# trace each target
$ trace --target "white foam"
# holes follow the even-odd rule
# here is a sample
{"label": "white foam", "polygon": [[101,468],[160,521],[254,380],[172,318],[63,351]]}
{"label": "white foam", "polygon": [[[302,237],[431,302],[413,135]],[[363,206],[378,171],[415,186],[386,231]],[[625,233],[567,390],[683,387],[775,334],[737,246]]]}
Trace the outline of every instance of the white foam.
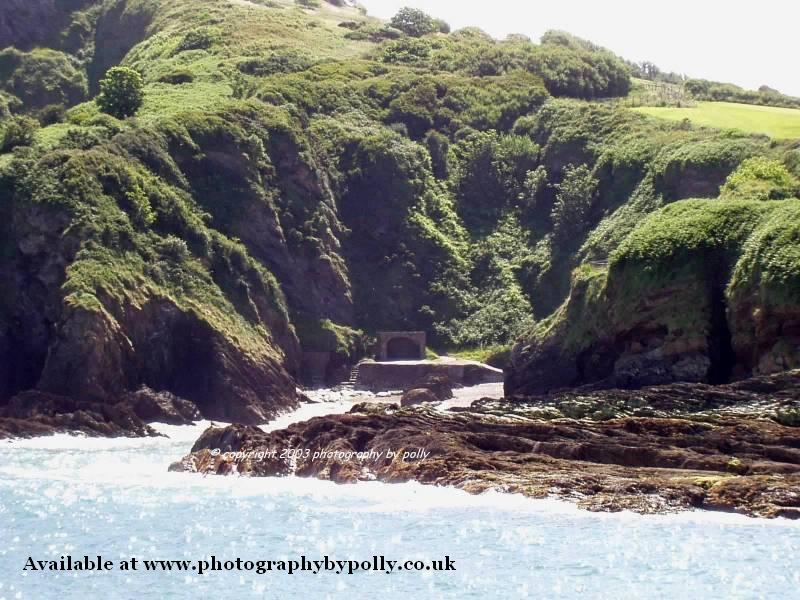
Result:
{"label": "white foam", "polygon": [[[396,484],[364,482],[353,485],[342,485],[310,478],[286,477],[273,478],[208,476],[167,472],[169,464],[185,455],[199,436],[212,422],[202,421],[189,426],[153,424],[154,429],[167,437],[141,438],[94,438],[81,435],[62,434],[31,439],[16,439],[0,443],[6,458],[0,466],[0,479],[33,480],[90,485],[110,486],[118,489],[171,490],[173,498],[189,501],[201,499],[209,492],[217,498],[275,497],[288,495],[318,503],[333,511],[341,510],[386,513],[427,511],[445,509],[487,509],[523,513],[560,515],[583,519],[687,523],[698,522],[725,525],[778,525],[782,527],[800,527],[800,521],[756,519],[736,514],[697,510],[665,515],[641,515],[627,511],[615,513],[595,513],[582,510],[573,503],[554,498],[536,499],[495,491],[474,495],[458,489],[420,484],[415,482]],[[314,417],[347,412],[354,403],[352,398],[342,398],[336,401],[304,405],[262,427],[268,432]],[[213,422],[216,427],[227,423]]]}

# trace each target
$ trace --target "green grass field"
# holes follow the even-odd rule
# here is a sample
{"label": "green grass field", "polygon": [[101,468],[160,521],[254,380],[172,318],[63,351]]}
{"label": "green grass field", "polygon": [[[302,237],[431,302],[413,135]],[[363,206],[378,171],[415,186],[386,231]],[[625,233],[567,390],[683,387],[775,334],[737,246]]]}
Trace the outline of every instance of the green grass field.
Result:
{"label": "green grass field", "polygon": [[776,139],[791,139],[800,138],[800,110],[794,109],[719,102],[701,102],[694,108],[650,107],[641,107],[633,110],[656,117],[676,121],[688,119],[695,125],[724,129],[736,129],[744,132],[765,134]]}

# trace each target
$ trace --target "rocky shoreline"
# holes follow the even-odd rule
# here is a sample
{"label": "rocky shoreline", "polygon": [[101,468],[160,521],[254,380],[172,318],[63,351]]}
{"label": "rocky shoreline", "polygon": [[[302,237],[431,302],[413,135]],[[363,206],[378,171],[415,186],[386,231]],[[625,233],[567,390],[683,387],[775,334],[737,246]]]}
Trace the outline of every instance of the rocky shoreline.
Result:
{"label": "rocky shoreline", "polygon": [[445,412],[429,406],[401,408],[396,405],[363,403],[354,407],[349,414],[318,417],[269,434],[254,426],[235,425],[206,430],[189,454],[169,468],[174,471],[229,475],[315,477],[342,483],[377,480],[387,482],[417,481],[426,484],[452,486],[473,493],[496,490],[538,498],[557,497],[594,511],[630,510],[640,513],[664,513],[697,508],[736,512],[752,516],[800,518],[800,370],[728,385],[674,384],[635,390],[572,390],[546,396],[478,401],[470,407]]}
{"label": "rocky shoreline", "polygon": [[188,425],[201,419],[202,415],[194,403],[167,392],[156,392],[145,386],[134,392],[126,393],[115,403],[73,399],[69,397],[32,390],[18,394],[5,406],[0,406],[0,439],[34,437],[62,433],[81,434],[97,437],[141,437],[159,435],[147,424],[156,422],[178,425]]}

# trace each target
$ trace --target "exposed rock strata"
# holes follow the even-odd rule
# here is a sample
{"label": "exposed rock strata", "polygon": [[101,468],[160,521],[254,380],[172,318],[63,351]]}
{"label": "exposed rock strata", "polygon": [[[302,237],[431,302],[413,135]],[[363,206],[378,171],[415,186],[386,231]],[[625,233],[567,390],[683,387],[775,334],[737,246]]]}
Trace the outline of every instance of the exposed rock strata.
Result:
{"label": "exposed rock strata", "polygon": [[[755,379],[735,386],[665,386],[636,391],[565,393],[557,398],[527,398],[527,408],[557,408],[558,402],[589,403],[596,407],[582,420],[566,419],[559,409],[549,416],[518,413],[505,417],[494,417],[489,403],[455,414],[420,408],[358,406],[350,414],[318,418],[269,434],[255,427],[208,428],[187,456],[170,469],[206,473],[270,476],[296,475],[349,483],[376,479],[387,482],[417,481],[429,484],[454,486],[473,493],[494,489],[537,497],[560,497],[591,510],[613,511],[627,509],[643,513],[666,512],[694,508],[734,511],[760,517],[800,517],[800,430],[777,422],[792,423],[800,412],[800,372],[775,377]],[[224,453],[288,449],[309,449],[309,457],[288,460],[235,457]],[[378,452],[381,459],[313,458],[316,451]],[[664,416],[611,418],[623,406],[652,406]],[[402,461],[403,452],[421,449],[431,453],[426,459]],[[394,459],[385,458],[387,449],[398,454]]]}

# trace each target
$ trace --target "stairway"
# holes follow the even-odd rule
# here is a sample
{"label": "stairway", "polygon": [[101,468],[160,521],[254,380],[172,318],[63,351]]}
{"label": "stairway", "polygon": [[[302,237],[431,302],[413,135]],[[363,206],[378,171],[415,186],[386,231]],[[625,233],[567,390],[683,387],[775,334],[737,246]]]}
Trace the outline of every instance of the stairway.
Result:
{"label": "stairway", "polygon": [[341,385],[342,388],[347,389],[355,389],[358,382],[359,372],[359,365],[357,364],[352,368],[349,380]]}

